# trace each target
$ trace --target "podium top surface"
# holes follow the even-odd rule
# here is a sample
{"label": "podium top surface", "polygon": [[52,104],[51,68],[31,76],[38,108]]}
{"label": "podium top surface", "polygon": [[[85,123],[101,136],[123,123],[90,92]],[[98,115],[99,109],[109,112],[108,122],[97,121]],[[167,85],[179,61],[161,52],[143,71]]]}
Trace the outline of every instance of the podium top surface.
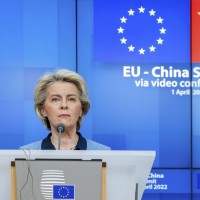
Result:
{"label": "podium top surface", "polygon": [[[87,150],[73,151],[67,150],[69,151],[63,150],[56,151],[54,150],[0,150],[0,155],[1,159],[12,160],[16,158],[21,158],[33,160],[36,159],[81,159],[85,160],[96,159],[102,159],[102,161],[123,165],[124,164],[135,164],[135,161],[139,159],[140,161],[140,159],[144,160],[143,158],[154,160],[156,153],[155,151],[132,151],[110,150]],[[123,162],[121,161],[125,161],[125,163]]]}
{"label": "podium top surface", "polygon": [[117,156],[139,156],[155,156],[157,152],[153,151],[144,151],[126,150],[76,150],[78,151],[70,150],[11,150],[5,149],[7,150],[0,150],[0,155],[10,155],[14,153],[20,155],[25,153],[23,152],[30,152],[34,155],[49,155],[53,153],[55,155],[92,155],[96,156],[98,155],[109,156],[113,155],[112,156],[118,155]]}

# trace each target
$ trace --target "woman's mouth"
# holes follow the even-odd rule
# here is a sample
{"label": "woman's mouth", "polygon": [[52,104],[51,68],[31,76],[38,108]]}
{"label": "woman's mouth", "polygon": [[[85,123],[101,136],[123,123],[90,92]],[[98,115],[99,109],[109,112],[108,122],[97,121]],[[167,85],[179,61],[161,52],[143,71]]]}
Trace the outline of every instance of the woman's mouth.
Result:
{"label": "woman's mouth", "polygon": [[58,116],[62,118],[67,118],[71,116],[68,114],[62,114]]}

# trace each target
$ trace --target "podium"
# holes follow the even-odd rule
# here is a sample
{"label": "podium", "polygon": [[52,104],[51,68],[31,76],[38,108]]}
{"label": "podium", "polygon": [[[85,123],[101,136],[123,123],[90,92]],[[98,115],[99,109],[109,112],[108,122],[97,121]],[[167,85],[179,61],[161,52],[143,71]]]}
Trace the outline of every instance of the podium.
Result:
{"label": "podium", "polygon": [[[96,161],[101,161],[102,170],[101,185],[100,185],[102,194],[101,195],[100,200],[119,200],[123,199],[130,200],[142,200],[142,196],[146,185],[147,180],[155,158],[155,151],[72,151],[30,150],[32,151],[24,150],[0,150],[0,184],[1,190],[0,195],[0,199],[9,200],[16,200],[16,170],[13,164],[11,168],[11,162],[16,160],[23,160],[27,163],[38,161],[53,160],[58,162],[63,161]],[[26,171],[24,171],[24,176],[27,176]],[[80,199],[75,198],[76,200]]]}

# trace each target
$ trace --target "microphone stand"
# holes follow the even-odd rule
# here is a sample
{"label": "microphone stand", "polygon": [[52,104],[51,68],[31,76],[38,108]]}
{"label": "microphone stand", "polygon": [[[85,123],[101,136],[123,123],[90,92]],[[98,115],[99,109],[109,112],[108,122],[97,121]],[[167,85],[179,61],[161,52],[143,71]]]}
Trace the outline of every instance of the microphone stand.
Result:
{"label": "microphone stand", "polygon": [[58,146],[58,150],[60,150],[60,146],[61,134],[61,129],[59,129],[59,133]]}
{"label": "microphone stand", "polygon": [[64,131],[65,129],[65,125],[61,123],[60,123],[57,125],[57,129],[56,127],[58,134],[58,150],[60,150],[60,145],[61,135]]}

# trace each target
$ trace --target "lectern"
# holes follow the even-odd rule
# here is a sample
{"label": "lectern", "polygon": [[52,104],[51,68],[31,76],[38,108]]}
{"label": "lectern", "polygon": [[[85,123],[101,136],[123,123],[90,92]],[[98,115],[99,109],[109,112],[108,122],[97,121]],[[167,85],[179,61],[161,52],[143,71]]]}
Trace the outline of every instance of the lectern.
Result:
{"label": "lectern", "polygon": [[[100,191],[104,193],[99,196],[99,200],[120,200],[124,199],[129,200],[141,200],[146,184],[147,180],[155,158],[155,151],[57,151],[33,150],[29,151],[17,150],[0,150],[0,184],[1,190],[0,195],[0,199],[9,200],[18,200],[14,194],[17,193],[16,185],[17,171],[16,165],[13,165],[13,161],[17,162],[19,161],[20,165],[17,164],[19,169],[24,165],[26,170],[22,171],[24,177],[28,177],[27,181],[31,183],[30,187],[28,185],[27,189],[33,196],[38,194],[42,196],[40,200],[51,199],[64,199],[87,200],[79,197],[75,192],[78,192],[76,184],[78,184],[78,177],[73,183],[73,176],[69,176],[70,172],[65,176],[65,170],[61,170],[66,179],[64,181],[61,185],[57,184],[52,184],[52,187],[60,186],[58,190],[59,192],[63,189],[66,195],[55,196],[45,197],[39,193],[42,193],[41,187],[38,191],[37,188],[30,188],[31,187],[35,187],[33,183],[37,178],[31,168],[32,163],[36,169],[38,165],[42,165],[42,171],[51,172],[56,169],[57,164],[54,166],[49,164],[49,160],[61,164],[66,161],[67,163],[71,162],[67,172],[71,169],[76,169],[71,164],[76,165],[81,163],[85,167],[84,172],[86,168],[85,163],[94,165],[88,171],[98,168],[98,172],[92,172],[94,180],[90,180],[98,184],[97,187],[100,187]],[[20,190],[22,190],[26,185],[25,181],[21,186]],[[88,176],[80,180],[84,182],[88,178],[92,178]],[[69,194],[71,190],[75,191],[71,197]],[[45,174],[39,173],[40,178]],[[23,199],[23,195],[19,197]],[[69,164],[65,165],[69,166]],[[101,178],[97,178],[101,176]]]}

